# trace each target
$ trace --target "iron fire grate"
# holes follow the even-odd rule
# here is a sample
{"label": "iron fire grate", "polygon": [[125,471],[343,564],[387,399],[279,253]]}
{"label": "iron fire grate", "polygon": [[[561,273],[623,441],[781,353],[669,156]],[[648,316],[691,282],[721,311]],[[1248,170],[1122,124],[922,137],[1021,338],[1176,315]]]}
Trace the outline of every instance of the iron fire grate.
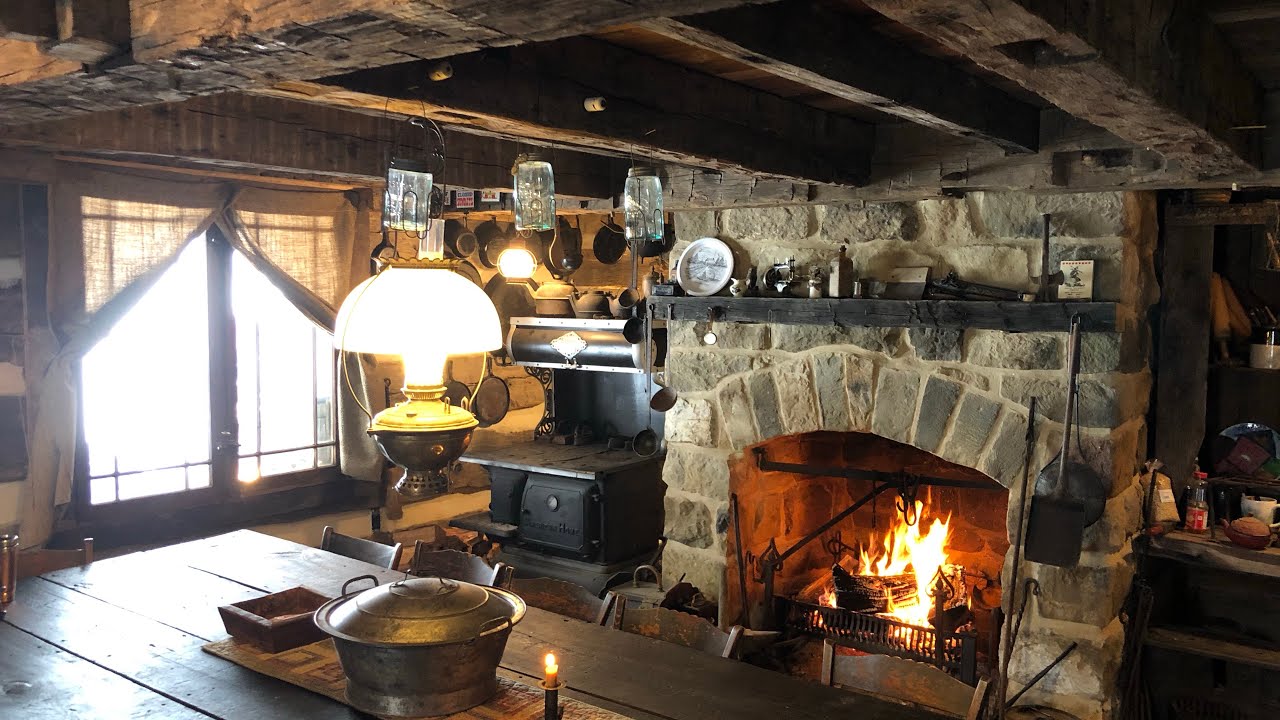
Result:
{"label": "iron fire grate", "polygon": [[967,684],[975,685],[977,681],[977,636],[972,632],[940,633],[936,629],[912,625],[877,615],[809,603],[793,599],[777,597],[779,615],[786,618],[787,627],[802,633],[831,639],[834,643],[865,652],[890,655],[934,665]]}

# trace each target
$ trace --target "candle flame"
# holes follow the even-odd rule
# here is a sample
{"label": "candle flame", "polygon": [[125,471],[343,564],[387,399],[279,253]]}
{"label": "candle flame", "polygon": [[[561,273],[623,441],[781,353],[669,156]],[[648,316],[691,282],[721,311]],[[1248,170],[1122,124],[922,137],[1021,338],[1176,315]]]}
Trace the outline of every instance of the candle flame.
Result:
{"label": "candle flame", "polygon": [[545,666],[548,668],[554,668],[557,664],[556,658],[553,653],[548,653],[545,657]]}

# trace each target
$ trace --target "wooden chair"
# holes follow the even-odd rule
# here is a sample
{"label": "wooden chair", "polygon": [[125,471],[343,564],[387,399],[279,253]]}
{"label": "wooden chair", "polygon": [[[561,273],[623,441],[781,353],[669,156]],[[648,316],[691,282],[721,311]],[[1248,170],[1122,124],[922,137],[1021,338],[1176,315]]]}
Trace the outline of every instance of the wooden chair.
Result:
{"label": "wooden chair", "polygon": [[661,608],[647,608],[627,609],[627,598],[619,596],[616,602],[613,627],[619,630],[699,650],[725,658],[735,657],[743,630],[743,626],[735,625],[726,633],[705,620],[683,612]]}
{"label": "wooden chair", "polygon": [[19,552],[17,560],[17,578],[21,579],[41,575],[58,570],[89,565],[94,560],[94,538],[83,538],[81,548],[71,550],[31,549]]}
{"label": "wooden chair", "polygon": [[527,579],[517,578],[511,581],[511,590],[525,600],[527,604],[550,612],[603,626],[605,625],[618,597],[612,592],[608,592],[604,599],[597,597],[586,588],[576,584],[552,578],[540,577]]}
{"label": "wooden chair", "polygon": [[838,655],[831,640],[824,641],[821,681],[825,684],[904,703],[916,705],[951,716],[975,720],[981,715],[987,692],[987,680],[981,680],[976,687],[971,687],[932,665],[887,655]]}
{"label": "wooden chair", "polygon": [[322,535],[320,549],[347,557],[394,570],[399,566],[403,549],[402,544],[386,545],[370,540],[345,535],[337,532],[330,526],[325,526]]}
{"label": "wooden chair", "polygon": [[417,576],[430,577],[443,577],[481,585],[502,588],[509,587],[514,568],[500,562],[491,567],[482,557],[453,550],[443,550],[435,551],[427,550],[424,543],[418,541],[415,545],[415,551],[410,563],[410,573]]}

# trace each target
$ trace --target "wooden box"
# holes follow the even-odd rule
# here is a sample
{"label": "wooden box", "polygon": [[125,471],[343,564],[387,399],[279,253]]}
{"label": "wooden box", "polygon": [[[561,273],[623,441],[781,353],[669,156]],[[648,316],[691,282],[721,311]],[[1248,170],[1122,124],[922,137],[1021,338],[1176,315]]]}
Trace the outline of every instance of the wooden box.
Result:
{"label": "wooden box", "polygon": [[325,636],[311,619],[314,611],[331,598],[304,587],[295,587],[287,590],[224,606],[218,608],[227,632],[237,640],[249,643],[269,653],[281,652],[322,640]]}

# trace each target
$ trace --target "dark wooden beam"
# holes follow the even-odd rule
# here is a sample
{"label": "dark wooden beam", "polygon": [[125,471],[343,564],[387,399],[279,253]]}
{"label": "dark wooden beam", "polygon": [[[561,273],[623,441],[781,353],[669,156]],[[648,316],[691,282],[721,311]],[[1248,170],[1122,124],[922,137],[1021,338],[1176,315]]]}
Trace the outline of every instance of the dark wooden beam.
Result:
{"label": "dark wooden beam", "polygon": [[[299,102],[239,94],[226,94],[173,103],[133,108],[33,125],[0,129],[0,145],[88,153],[131,160],[170,160],[217,168],[304,172],[316,176],[355,180],[369,186],[382,180],[391,148],[399,135],[403,145],[404,122],[397,117],[385,117]],[[480,189],[505,189],[511,187],[510,165],[520,147],[510,140],[446,130],[446,167],[442,182],[452,186]],[[575,198],[611,198],[620,188],[626,165],[609,158],[564,150],[553,150],[558,194]]]}
{"label": "dark wooden beam", "polygon": [[1240,225],[1260,225],[1272,228],[1280,218],[1280,202],[1258,202],[1251,203],[1208,205],[1171,205],[1166,208],[1165,217],[1165,224],[1170,227],[1186,227]]}
{"label": "dark wooden beam", "polygon": [[[509,135],[604,150],[655,162],[702,166],[720,170],[817,183],[854,186],[864,180],[869,168],[872,127],[597,41],[582,39],[549,44],[488,51],[450,58],[454,76],[438,83],[427,79],[430,63],[408,63],[325,79],[320,83],[373,98],[372,107],[384,106],[387,98],[420,103],[421,113],[441,121],[463,124]],[[604,112],[591,112],[584,108],[584,100],[602,95],[607,102]]]}
{"label": "dark wooden beam", "polygon": [[[8,46],[0,48],[0,125],[54,120],[70,115],[187,98],[293,80],[306,80],[418,58],[432,59],[494,47],[573,36],[669,13],[699,13],[767,0],[558,0],[554,4],[484,0],[449,0],[426,2],[395,0],[172,0],[3,0],[0,22],[20,19],[28,27],[35,22],[8,7],[56,3],[63,11],[50,47],[78,62],[51,63],[30,55],[49,55],[32,44],[16,57]],[[80,63],[98,63],[116,49],[129,51],[86,73]],[[50,31],[47,19],[35,23],[41,33]]]}
{"label": "dark wooden beam", "polygon": [[1251,22],[1265,20],[1280,19],[1280,1],[1274,0],[1214,0],[1206,4],[1206,11],[1210,19],[1217,24],[1225,24]]}
{"label": "dark wooden beam", "polygon": [[1136,146],[1153,149],[1197,176],[1248,177],[1260,159],[1253,136],[1231,128],[1258,125],[1262,112],[1260,88],[1219,33],[1205,22],[1198,2],[1164,2],[1140,4],[1127,2],[1101,3],[1084,0],[865,0],[866,4],[885,15],[960,52],[982,66],[1015,81],[1065,111],[1105,129]]}
{"label": "dark wooden beam", "polygon": [[926,56],[851,19],[835,8],[807,1],[792,0],[766,6],[734,9],[687,17],[654,19],[640,24],[643,28],[847,100],[949,134],[984,139],[1010,152],[1034,152],[1038,139],[1038,110],[939,58]]}

